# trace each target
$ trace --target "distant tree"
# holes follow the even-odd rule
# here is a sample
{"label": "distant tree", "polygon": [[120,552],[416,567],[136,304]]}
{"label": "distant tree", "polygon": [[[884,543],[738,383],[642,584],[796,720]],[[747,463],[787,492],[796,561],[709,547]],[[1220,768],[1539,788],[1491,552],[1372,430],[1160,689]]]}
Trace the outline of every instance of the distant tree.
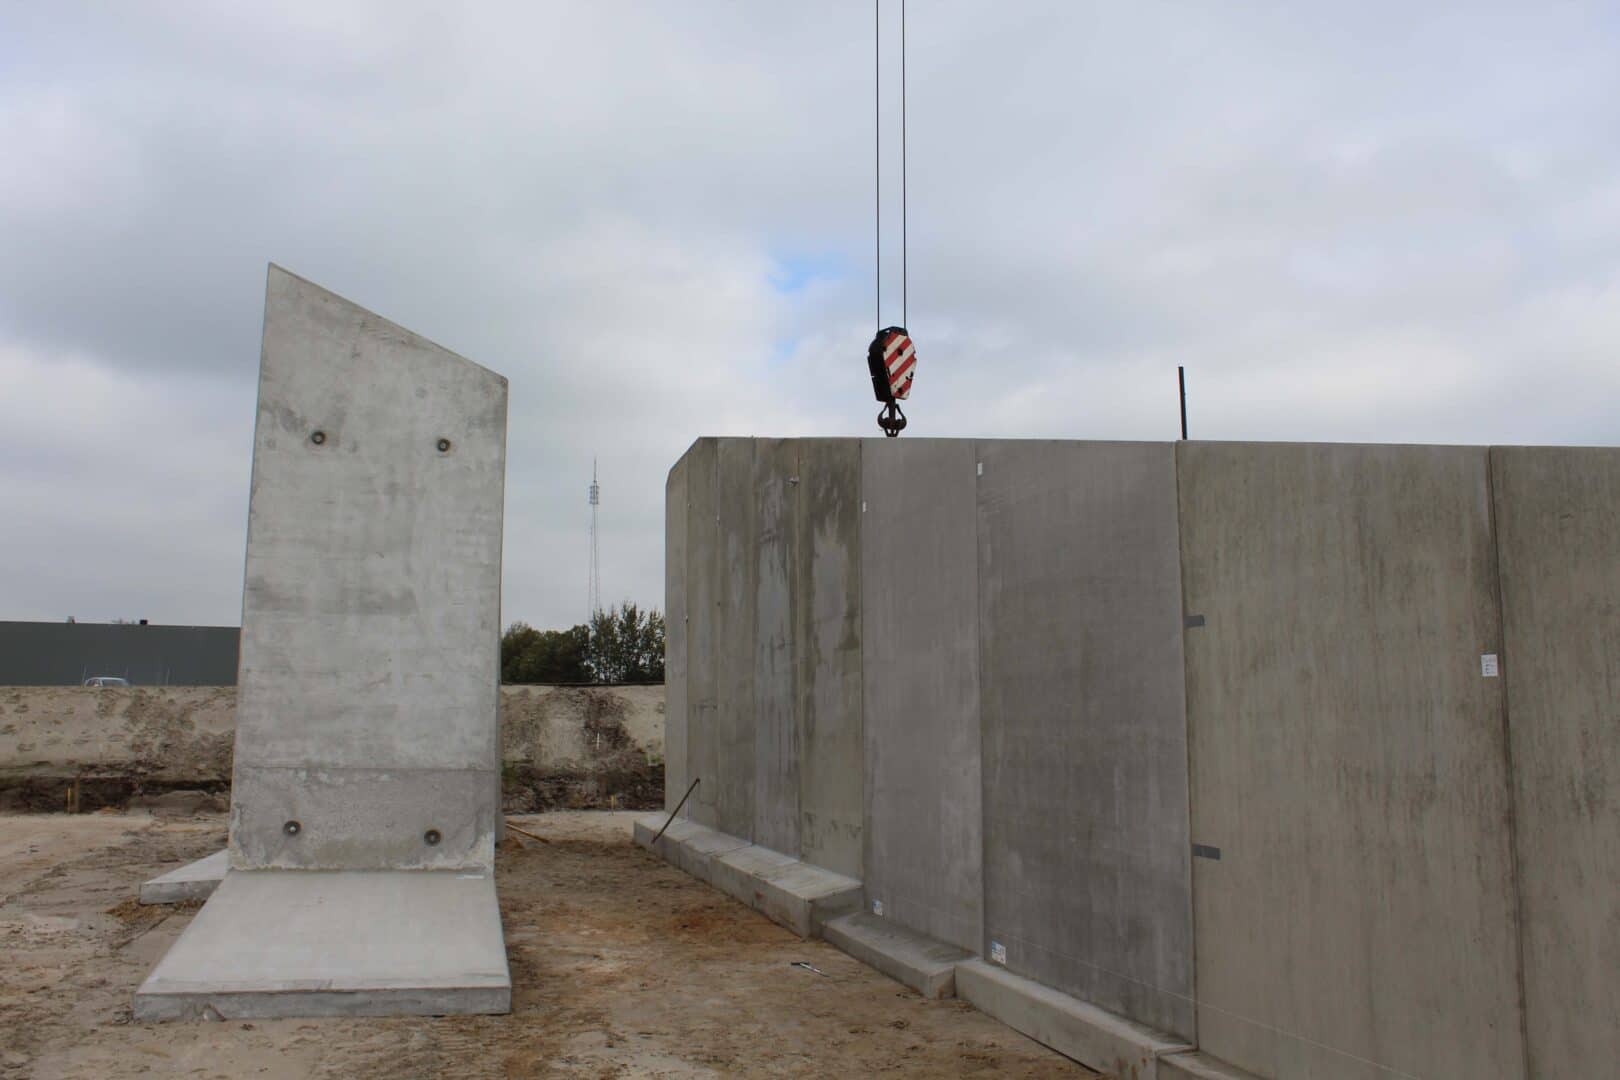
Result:
{"label": "distant tree", "polygon": [[663,682],[664,675],[665,620],[657,610],[642,612],[636,605],[626,601],[616,609],[597,612],[590,624],[586,663],[595,681],[605,683]]}
{"label": "distant tree", "polygon": [[583,683],[592,681],[592,674],[585,662],[591,632],[586,625],[577,625],[567,630],[538,630],[522,621],[513,623],[503,635],[501,641],[501,675],[503,683]]}

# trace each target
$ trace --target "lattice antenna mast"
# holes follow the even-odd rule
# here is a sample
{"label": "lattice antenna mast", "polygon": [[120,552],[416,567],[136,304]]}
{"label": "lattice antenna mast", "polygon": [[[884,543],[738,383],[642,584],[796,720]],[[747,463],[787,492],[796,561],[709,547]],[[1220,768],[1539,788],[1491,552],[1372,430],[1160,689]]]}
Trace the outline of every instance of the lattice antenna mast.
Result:
{"label": "lattice antenna mast", "polygon": [[598,533],[598,511],[600,500],[600,487],[597,477],[596,461],[593,457],[593,472],[592,481],[589,487],[590,523],[590,557],[588,591],[588,624],[601,609],[601,593]]}

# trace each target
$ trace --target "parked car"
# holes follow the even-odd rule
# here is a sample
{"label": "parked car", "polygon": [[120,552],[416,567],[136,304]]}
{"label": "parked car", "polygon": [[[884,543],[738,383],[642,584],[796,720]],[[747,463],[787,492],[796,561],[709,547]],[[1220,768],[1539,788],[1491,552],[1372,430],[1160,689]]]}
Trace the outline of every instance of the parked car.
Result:
{"label": "parked car", "polygon": [[86,679],[82,685],[89,687],[128,687],[132,685],[127,678],[112,676],[95,676]]}

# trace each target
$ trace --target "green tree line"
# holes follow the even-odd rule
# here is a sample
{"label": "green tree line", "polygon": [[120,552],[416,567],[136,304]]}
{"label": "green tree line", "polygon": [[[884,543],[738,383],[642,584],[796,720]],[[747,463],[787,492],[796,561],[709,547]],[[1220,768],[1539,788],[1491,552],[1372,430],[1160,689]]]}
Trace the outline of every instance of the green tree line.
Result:
{"label": "green tree line", "polygon": [[539,630],[521,621],[513,623],[501,637],[501,671],[503,683],[656,683],[664,680],[665,620],[657,609],[644,612],[636,605],[625,601],[616,609],[596,612],[589,624],[580,624],[565,630]]}

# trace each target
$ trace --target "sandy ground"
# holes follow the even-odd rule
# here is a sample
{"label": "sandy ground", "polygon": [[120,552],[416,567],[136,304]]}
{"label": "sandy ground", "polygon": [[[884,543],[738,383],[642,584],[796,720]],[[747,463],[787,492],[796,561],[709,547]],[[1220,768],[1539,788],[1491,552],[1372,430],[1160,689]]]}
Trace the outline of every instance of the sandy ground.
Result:
{"label": "sandy ground", "polygon": [[[684,1077],[725,1075],[1071,1077],[1090,1073],[958,1002],[929,1002],[821,942],[806,942],[631,845],[631,813],[559,812],[512,819],[550,842],[509,839],[499,854],[498,879],[514,986],[514,1011],[506,1017],[135,1024],[129,1015],[132,991],[191,918],[190,909],[139,907],[133,900],[140,881],[224,845],[224,816],[167,818],[138,814],[0,816],[0,1077],[252,1077]],[[824,975],[792,966],[805,960]]]}

